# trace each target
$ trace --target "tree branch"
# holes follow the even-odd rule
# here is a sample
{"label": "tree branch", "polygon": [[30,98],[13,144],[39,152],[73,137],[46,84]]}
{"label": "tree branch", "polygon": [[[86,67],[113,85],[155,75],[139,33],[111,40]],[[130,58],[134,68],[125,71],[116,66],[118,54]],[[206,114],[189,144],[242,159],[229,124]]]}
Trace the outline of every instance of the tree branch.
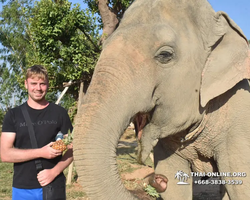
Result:
{"label": "tree branch", "polygon": [[119,23],[119,20],[117,19],[117,15],[108,5],[108,1],[106,0],[98,0],[98,9],[99,9],[103,24],[103,33],[101,37],[100,43],[102,44],[114,31],[117,27]]}

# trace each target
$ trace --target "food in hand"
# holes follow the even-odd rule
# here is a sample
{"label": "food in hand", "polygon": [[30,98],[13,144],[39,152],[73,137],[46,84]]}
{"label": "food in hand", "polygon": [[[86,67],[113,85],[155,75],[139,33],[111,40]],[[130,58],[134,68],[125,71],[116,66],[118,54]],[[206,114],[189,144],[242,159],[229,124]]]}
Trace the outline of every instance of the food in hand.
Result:
{"label": "food in hand", "polygon": [[52,148],[57,149],[55,150],[60,150],[61,152],[65,152],[63,151],[67,150],[67,146],[71,144],[73,139],[72,134],[68,133],[68,135],[63,139],[58,139],[57,142],[56,140],[52,146]]}
{"label": "food in hand", "polygon": [[53,149],[60,150],[62,152],[66,150],[67,149],[67,145],[65,144],[63,140],[59,139],[61,140],[57,140],[52,146]]}

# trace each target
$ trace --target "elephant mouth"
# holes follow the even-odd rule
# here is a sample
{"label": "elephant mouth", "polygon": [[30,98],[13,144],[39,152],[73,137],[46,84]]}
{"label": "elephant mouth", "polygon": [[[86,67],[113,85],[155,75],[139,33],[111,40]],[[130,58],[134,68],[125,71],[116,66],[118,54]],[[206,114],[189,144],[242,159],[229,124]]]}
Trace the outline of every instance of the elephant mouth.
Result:
{"label": "elephant mouth", "polygon": [[150,121],[151,117],[150,113],[142,113],[140,112],[136,114],[133,120],[133,124],[134,122],[136,136],[140,142],[142,136],[143,130],[143,129]]}
{"label": "elephant mouth", "polygon": [[[140,113],[142,112],[137,113],[133,119],[133,124],[134,122],[136,136],[140,142],[143,132],[143,128],[148,124],[149,124],[152,117],[153,111],[150,112],[146,113]],[[157,174],[153,173],[149,178],[149,184],[153,187],[155,188],[158,193],[162,193],[162,192],[166,191],[167,187],[168,179],[167,177],[161,174]],[[139,159],[139,163],[141,163],[140,161]]]}

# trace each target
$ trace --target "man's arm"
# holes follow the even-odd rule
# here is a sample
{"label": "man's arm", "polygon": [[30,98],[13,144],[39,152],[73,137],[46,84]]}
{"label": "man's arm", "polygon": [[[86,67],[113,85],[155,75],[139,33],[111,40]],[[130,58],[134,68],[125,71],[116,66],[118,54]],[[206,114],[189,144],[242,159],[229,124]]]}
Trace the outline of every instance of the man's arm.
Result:
{"label": "man's arm", "polygon": [[52,142],[45,146],[41,148],[33,149],[19,149],[14,147],[14,143],[16,135],[16,133],[12,132],[2,132],[1,136],[0,151],[1,158],[2,162],[6,162],[15,163],[23,162],[39,158],[42,158],[51,159],[61,155],[61,151],[53,149],[51,146],[54,143]]}
{"label": "man's arm", "polygon": [[70,147],[63,156],[61,160],[51,169],[46,169],[39,172],[37,176],[39,182],[41,186],[44,186],[48,184],[54,180],[61,172],[68,167],[73,160],[73,149],[71,145],[71,149]]}

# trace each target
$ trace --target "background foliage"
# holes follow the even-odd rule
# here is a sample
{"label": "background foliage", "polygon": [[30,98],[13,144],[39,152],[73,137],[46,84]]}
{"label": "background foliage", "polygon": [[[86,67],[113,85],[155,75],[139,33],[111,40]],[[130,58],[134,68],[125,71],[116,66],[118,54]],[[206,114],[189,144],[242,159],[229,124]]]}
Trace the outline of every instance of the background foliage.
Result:
{"label": "background foliage", "polygon": [[[81,9],[80,5],[73,5],[69,0],[42,0],[38,1],[30,0],[1,0],[3,6],[0,12],[0,92],[1,95],[0,100],[0,123],[2,112],[4,114],[9,108],[20,104],[28,97],[23,84],[25,72],[27,68],[35,64],[45,65],[49,72],[50,84],[50,89],[47,96],[47,100],[55,102],[67,82],[71,80],[73,84],[67,92],[61,103],[66,109],[71,109],[71,113],[75,113],[76,103],[78,99],[79,86],[82,81],[87,86],[91,79],[95,65],[101,51],[101,46],[102,42],[110,34],[114,31],[114,28],[105,32],[105,27],[117,27],[119,22],[128,6],[134,1],[132,0],[82,0],[86,7],[85,9]],[[116,19],[114,23],[104,18],[109,19],[110,14]],[[100,33],[106,37],[103,39]]]}
{"label": "background foliage", "polygon": [[9,108],[19,104],[26,99],[27,95],[23,85],[25,72],[27,68],[35,64],[40,64],[45,65],[49,72],[50,84],[50,89],[47,96],[48,100],[53,101],[57,99],[59,92],[63,90],[65,84],[71,79],[74,84],[70,87],[66,95],[62,100],[62,104],[67,109],[75,105],[78,97],[79,84],[84,81],[88,84],[91,78],[95,64],[98,58],[101,48],[98,44],[100,30],[94,14],[88,8],[84,9],[80,9],[80,5],[74,5],[66,0],[59,0],[55,1],[49,0],[34,1],[30,0],[12,0],[5,2],[0,14],[0,40],[1,44],[0,49],[0,105],[1,113],[5,113]]}
{"label": "background foliage", "polygon": [[[71,2],[60,0],[55,3],[50,0],[41,0],[43,1],[36,2],[33,11],[34,16],[30,20],[30,29],[32,37],[32,41],[36,49],[36,55],[34,59],[38,59],[34,62],[46,65],[49,71],[51,81],[50,84],[53,89],[60,87],[62,87],[62,83],[71,80],[77,81],[79,82],[84,80],[84,75],[91,75],[96,61],[100,52],[100,48],[97,44],[98,40],[98,30],[95,21],[95,17],[87,10],[81,10],[79,5],[71,9]],[[76,88],[71,87],[72,91],[68,91],[77,99],[78,92]]]}

